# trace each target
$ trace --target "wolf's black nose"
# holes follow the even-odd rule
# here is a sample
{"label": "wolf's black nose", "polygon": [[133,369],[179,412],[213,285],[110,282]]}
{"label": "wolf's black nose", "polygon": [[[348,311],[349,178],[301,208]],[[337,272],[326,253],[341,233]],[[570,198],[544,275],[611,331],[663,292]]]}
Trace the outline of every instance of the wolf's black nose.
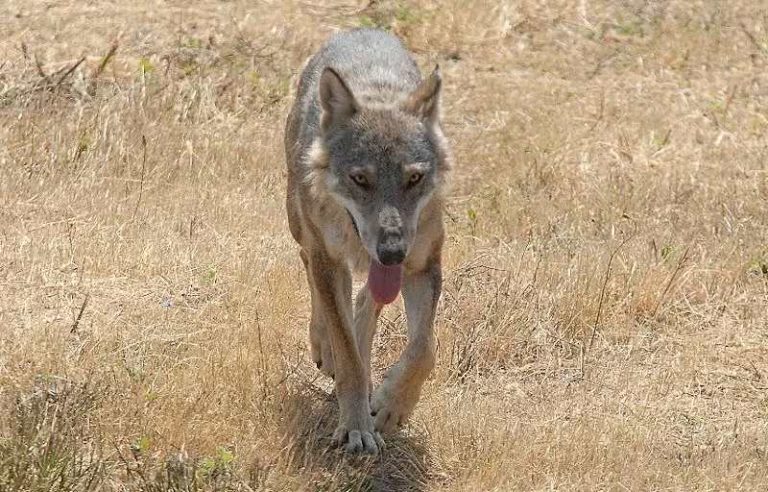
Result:
{"label": "wolf's black nose", "polygon": [[377,248],[377,252],[379,259],[380,263],[387,266],[396,265],[402,263],[406,255],[405,250],[401,248],[395,249],[382,248],[380,244]]}
{"label": "wolf's black nose", "polygon": [[405,242],[400,234],[388,234],[379,241],[377,248],[377,254],[380,263],[387,266],[399,264],[404,261],[406,254]]}
{"label": "wolf's black nose", "polygon": [[402,249],[383,249],[378,246],[377,251],[379,257],[379,261],[384,265],[388,266],[395,265],[402,263],[405,258],[405,251]]}

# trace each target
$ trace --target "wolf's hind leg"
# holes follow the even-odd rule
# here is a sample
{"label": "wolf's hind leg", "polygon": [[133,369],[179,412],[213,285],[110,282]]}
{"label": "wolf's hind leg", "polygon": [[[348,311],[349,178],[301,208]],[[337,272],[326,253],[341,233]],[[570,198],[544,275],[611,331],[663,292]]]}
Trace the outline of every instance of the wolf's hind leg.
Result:
{"label": "wolf's hind leg", "polygon": [[312,359],[321,372],[332,379],[335,379],[335,370],[334,359],[331,345],[326,328],[326,322],[323,316],[322,308],[319,304],[318,295],[315,291],[315,287],[311,287],[312,293],[312,310],[309,329],[310,333],[310,346]]}
{"label": "wolf's hind leg", "polygon": [[357,295],[354,316],[354,324],[358,350],[364,367],[368,376],[369,394],[371,390],[371,381],[370,377],[371,367],[371,354],[373,338],[375,334],[377,319],[381,311],[381,306],[377,306],[374,302],[367,284],[362,288]]}
{"label": "wolf's hind leg", "polygon": [[319,303],[319,298],[312,276],[307,253],[302,249],[300,252],[300,256],[305,267],[308,283],[310,288],[311,304],[311,314],[309,326],[310,349],[312,360],[320,371],[332,379],[335,379],[335,372],[332,352],[330,342],[328,339],[322,312],[322,307]]}
{"label": "wolf's hind leg", "polygon": [[405,422],[414,410],[420,396],[422,385],[435,365],[435,340],[433,328],[436,307],[440,295],[442,279],[439,262],[434,262],[422,272],[409,275],[405,278],[403,289],[408,329],[408,342],[399,360],[387,373],[384,380],[373,396],[371,404],[372,413],[375,414],[375,428],[381,432],[389,432]]}

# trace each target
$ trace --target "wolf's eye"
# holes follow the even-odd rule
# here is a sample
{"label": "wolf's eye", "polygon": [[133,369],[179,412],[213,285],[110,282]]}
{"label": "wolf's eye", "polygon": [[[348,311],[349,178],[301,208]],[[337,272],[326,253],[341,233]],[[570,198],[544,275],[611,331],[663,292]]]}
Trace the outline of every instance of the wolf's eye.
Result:
{"label": "wolf's eye", "polygon": [[412,187],[419,183],[422,179],[424,174],[419,172],[415,172],[410,175],[408,182],[408,187]]}
{"label": "wolf's eye", "polygon": [[358,186],[362,188],[368,188],[369,186],[369,182],[367,178],[364,174],[360,173],[351,173],[350,176],[351,180]]}

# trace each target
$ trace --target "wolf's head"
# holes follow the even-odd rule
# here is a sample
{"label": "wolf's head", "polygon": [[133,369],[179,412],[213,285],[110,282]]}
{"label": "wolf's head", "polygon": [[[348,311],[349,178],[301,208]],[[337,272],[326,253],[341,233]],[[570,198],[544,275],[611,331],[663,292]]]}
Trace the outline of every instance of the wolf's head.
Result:
{"label": "wolf's head", "polygon": [[402,264],[415,238],[421,211],[440,189],[448,166],[447,148],[439,123],[441,79],[438,68],[412,92],[396,103],[361,102],[352,92],[339,74],[329,67],[322,72],[319,84],[319,98],[322,109],[320,146],[324,158],[312,164],[323,168],[327,190],[349,212],[363,244],[373,260],[385,266]]}

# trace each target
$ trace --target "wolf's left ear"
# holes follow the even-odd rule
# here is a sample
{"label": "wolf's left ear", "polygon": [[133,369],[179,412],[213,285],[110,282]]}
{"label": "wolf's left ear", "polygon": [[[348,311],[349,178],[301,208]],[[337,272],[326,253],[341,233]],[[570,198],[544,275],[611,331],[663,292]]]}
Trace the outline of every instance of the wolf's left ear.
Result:
{"label": "wolf's left ear", "polygon": [[339,74],[332,68],[326,67],[321,75],[319,83],[319,97],[323,112],[322,114],[321,123],[323,130],[327,130],[332,127],[343,123],[353,116],[358,110],[358,104],[353,94]]}
{"label": "wolf's left ear", "polygon": [[404,109],[409,112],[425,120],[430,123],[435,124],[439,121],[440,103],[440,97],[442,80],[439,66],[436,66],[430,76],[423,80],[415,90],[410,94],[405,102]]}

